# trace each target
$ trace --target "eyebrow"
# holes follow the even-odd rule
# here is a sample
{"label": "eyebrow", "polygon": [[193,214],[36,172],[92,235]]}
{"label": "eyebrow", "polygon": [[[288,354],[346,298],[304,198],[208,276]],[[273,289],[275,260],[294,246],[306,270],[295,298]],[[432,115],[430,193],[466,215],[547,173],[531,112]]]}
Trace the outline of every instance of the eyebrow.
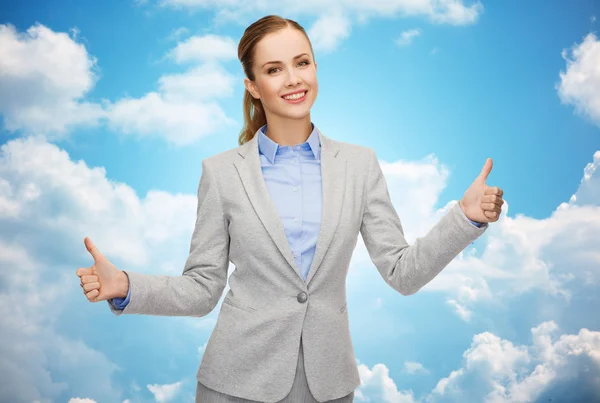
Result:
{"label": "eyebrow", "polygon": [[[268,64],[284,63],[280,61],[270,61],[263,64],[262,68]],[[303,53],[294,57],[293,60],[300,58],[300,57],[305,55],[308,56],[308,54],[307,53]]]}

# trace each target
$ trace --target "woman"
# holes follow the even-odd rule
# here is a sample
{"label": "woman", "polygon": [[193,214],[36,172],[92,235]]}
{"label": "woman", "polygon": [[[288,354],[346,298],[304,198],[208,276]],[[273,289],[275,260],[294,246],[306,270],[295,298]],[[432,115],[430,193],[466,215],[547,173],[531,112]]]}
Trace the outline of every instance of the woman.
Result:
{"label": "woman", "polygon": [[312,46],[303,28],[292,20],[269,15],[248,26],[239,44],[238,55],[245,73],[244,118],[246,124],[239,137],[240,146],[203,160],[199,186],[197,217],[188,258],[182,276],[155,276],[116,269],[86,237],[85,244],[95,260],[93,267],[76,271],[89,301],[107,300],[112,313],[203,317],[213,310],[225,289],[229,260],[237,267],[229,278],[230,290],[225,297],[197,374],[196,402],[351,402],[360,382],[349,331],[345,287],[349,263],[360,231],[370,256],[385,281],[403,295],[413,294],[430,281],[459,253],[486,230],[488,222],[497,221],[503,202],[501,189],[484,185],[491,168],[491,159],[460,202],[454,205],[429,233],[408,246],[399,218],[391,203],[387,186],[373,149],[333,140],[322,134],[310,120],[310,109],[319,92]]}

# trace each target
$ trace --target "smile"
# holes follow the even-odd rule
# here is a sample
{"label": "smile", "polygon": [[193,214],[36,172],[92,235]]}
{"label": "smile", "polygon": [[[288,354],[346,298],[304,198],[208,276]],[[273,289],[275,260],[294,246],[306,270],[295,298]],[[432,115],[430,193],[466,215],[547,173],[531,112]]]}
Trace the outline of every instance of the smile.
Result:
{"label": "smile", "polygon": [[292,95],[288,97],[282,97],[286,102],[291,103],[299,103],[305,100],[306,96],[306,95],[308,91],[305,91],[305,92],[297,94]]}

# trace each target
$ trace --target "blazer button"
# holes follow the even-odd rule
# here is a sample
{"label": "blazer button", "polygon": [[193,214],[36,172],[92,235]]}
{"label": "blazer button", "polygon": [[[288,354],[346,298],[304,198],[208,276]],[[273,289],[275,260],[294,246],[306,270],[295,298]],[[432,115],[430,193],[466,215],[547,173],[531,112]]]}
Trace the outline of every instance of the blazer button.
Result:
{"label": "blazer button", "polygon": [[304,292],[300,292],[297,297],[298,302],[302,303],[306,302],[307,298],[307,294]]}

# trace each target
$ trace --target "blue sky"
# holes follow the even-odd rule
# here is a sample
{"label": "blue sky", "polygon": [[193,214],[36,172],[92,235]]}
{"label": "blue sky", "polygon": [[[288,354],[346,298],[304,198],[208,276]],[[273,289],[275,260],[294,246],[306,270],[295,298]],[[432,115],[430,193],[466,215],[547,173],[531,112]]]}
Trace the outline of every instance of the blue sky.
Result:
{"label": "blue sky", "polygon": [[600,5],[597,1],[515,2],[433,0],[276,2],[267,0],[261,6],[239,1],[141,0],[104,2],[48,1],[0,2],[0,294],[2,310],[2,354],[10,359],[1,363],[0,400],[54,402],[183,402],[193,400],[196,371],[220,307],[204,318],[113,316],[104,302],[92,305],[82,296],[75,270],[93,263],[82,242],[87,235],[117,267],[153,274],[180,275],[187,256],[195,218],[196,192],[203,159],[236,146],[242,123],[243,73],[235,52],[245,27],[267,13],[293,18],[305,27],[315,47],[320,92],[311,112],[312,121],[330,138],[375,148],[409,243],[424,235],[471,184],[489,156],[495,162],[486,184],[503,188],[505,203],[501,218],[418,293],[406,299],[387,286],[368,257],[360,236],[347,279],[348,310],[353,341],[362,381],[354,401],[389,402],[483,402],[600,401],[600,320],[595,312],[600,288],[600,257],[596,240],[600,225],[600,77],[600,40],[598,36]]}

